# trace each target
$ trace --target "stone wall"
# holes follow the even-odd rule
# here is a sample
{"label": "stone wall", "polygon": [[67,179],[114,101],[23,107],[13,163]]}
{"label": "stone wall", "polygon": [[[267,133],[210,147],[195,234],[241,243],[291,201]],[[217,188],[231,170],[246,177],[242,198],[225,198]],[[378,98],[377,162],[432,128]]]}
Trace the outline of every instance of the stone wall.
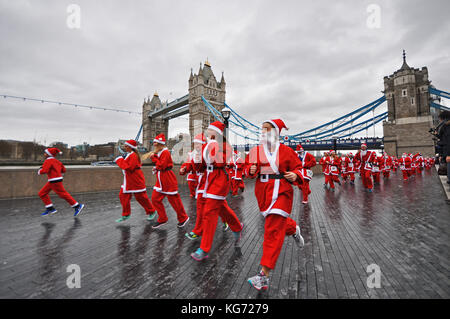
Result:
{"label": "stone wall", "polygon": [[[64,186],[68,192],[73,194],[80,193],[111,191],[120,191],[120,187],[123,181],[123,175],[121,170],[116,167],[105,167],[77,166],[73,167],[67,166],[67,171],[64,177]],[[31,197],[36,197],[40,189],[44,186],[47,181],[47,176],[37,175],[38,167],[4,167],[0,169],[0,177],[3,187],[0,188],[0,199],[5,199]],[[147,189],[150,194],[155,182],[155,175],[152,174],[152,166],[143,166],[143,171],[146,179]],[[186,177],[178,174],[180,165],[175,165],[174,169],[180,188],[187,184]],[[318,165],[312,169],[315,175],[321,175],[321,166]]]}

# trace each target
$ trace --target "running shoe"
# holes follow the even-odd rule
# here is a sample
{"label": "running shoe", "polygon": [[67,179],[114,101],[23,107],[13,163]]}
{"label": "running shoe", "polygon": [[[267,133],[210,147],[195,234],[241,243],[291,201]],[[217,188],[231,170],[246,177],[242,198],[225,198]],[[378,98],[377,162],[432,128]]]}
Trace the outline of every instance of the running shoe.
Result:
{"label": "running shoe", "polygon": [[160,222],[156,222],[152,227],[154,229],[156,229],[166,224],[167,222],[168,221],[161,223]]}
{"label": "running shoe", "polygon": [[198,248],[196,252],[192,253],[191,256],[194,260],[199,261],[204,260],[202,259],[206,259],[210,256],[208,254],[204,252],[201,248]]}
{"label": "running shoe", "polygon": [[268,288],[269,280],[270,279],[266,276],[261,272],[255,276],[248,279],[248,281],[253,287],[259,291],[266,291]]}
{"label": "running shoe", "polygon": [[78,205],[74,207],[75,212],[74,213],[74,217],[78,216],[81,212],[85,206],[84,204],[78,204]]}
{"label": "running shoe", "polygon": [[199,239],[201,237],[199,236],[193,232],[189,232],[191,233],[186,233],[185,235],[188,239],[193,240]]}
{"label": "running shoe", "polygon": [[147,220],[150,221],[154,219],[157,214],[157,212],[155,211],[147,215]]}
{"label": "running shoe", "polygon": [[120,218],[115,221],[119,223],[120,222],[122,222],[128,220],[130,217],[131,216],[121,216]]}
{"label": "running shoe", "polygon": [[297,224],[296,229],[296,233],[293,235],[292,235],[295,241],[299,248],[304,246],[304,240],[302,236],[301,235],[300,228]]}
{"label": "running shoe", "polygon": [[188,216],[187,218],[184,222],[178,223],[177,227],[178,226],[180,228],[184,227],[186,225],[190,218]]}
{"label": "running shoe", "polygon": [[45,209],[47,210],[40,215],[43,216],[48,216],[49,214],[53,214],[57,212],[57,210],[52,206]]}

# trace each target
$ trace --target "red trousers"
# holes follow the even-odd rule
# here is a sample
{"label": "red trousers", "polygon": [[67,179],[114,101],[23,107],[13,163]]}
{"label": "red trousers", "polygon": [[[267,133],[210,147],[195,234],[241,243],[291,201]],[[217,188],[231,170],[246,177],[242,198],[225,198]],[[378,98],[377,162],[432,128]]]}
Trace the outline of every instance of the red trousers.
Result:
{"label": "red trousers", "polygon": [[296,222],[292,219],[288,217],[287,218],[277,214],[268,214],[265,219],[265,224],[263,248],[263,253],[260,264],[270,269],[274,269],[278,258],[282,248],[285,236],[294,235],[296,231]]}
{"label": "red trousers", "polygon": [[136,193],[124,193],[122,187],[119,194],[119,198],[122,206],[122,216],[129,216],[131,213],[131,208],[130,204],[131,198],[133,194],[135,198],[138,202],[145,210],[147,215],[148,215],[156,210],[155,209],[152,204],[148,196],[146,191]]}
{"label": "red trousers", "polygon": [[204,252],[209,252],[211,248],[213,242],[214,236],[216,229],[219,215],[229,225],[230,229],[234,232],[238,232],[242,230],[242,226],[239,220],[233,210],[227,204],[226,200],[219,200],[208,198],[206,198],[203,208],[202,233],[203,231],[200,247]]}
{"label": "red trousers", "polygon": [[[204,219],[204,207],[206,199],[204,199],[202,193],[199,193],[197,197],[196,208],[196,215],[197,213],[196,219],[196,223],[194,229],[190,232],[192,232],[199,236],[202,236],[203,230],[202,231],[202,226]],[[219,215],[223,223],[225,223],[222,212]]]}
{"label": "red trousers", "polygon": [[413,175],[412,170],[402,170],[403,178],[405,180],[409,179],[407,178]]}
{"label": "red trousers", "polygon": [[390,171],[383,171],[383,175],[385,178],[389,178],[390,174]]}
{"label": "red trousers", "polygon": [[198,182],[196,181],[188,181],[188,185],[190,194],[191,197],[195,197],[196,189],[196,188],[198,184]]}
{"label": "red trousers", "polygon": [[330,184],[330,187],[334,189],[335,188],[334,183],[335,182],[339,182],[339,177],[336,175],[328,174],[330,175],[325,175],[325,184]]}
{"label": "red trousers", "polygon": [[361,174],[362,181],[364,188],[371,189],[373,188],[373,184],[371,176],[371,171],[363,169],[362,168],[360,172]]}
{"label": "red trousers", "polygon": [[152,197],[152,202],[158,213],[158,218],[157,222],[162,223],[166,222],[168,219],[165,208],[163,203],[163,199],[167,196],[169,202],[172,207],[175,211],[177,215],[178,222],[181,223],[185,221],[188,217],[185,211],[181,198],[179,194],[169,195],[158,192],[155,190],[153,190]]}
{"label": "red trousers", "polygon": [[243,180],[231,179],[231,185],[232,195],[238,195],[238,192],[239,188],[243,191],[245,187]]}
{"label": "red trousers", "polygon": [[52,182],[47,182],[39,192],[38,194],[41,199],[47,208],[53,205],[51,200],[49,196],[50,191],[52,190],[61,198],[65,199],[72,207],[77,205],[78,203],[73,198],[65,189],[62,182],[50,183]]}
{"label": "red trousers", "polygon": [[351,181],[354,181],[355,179],[354,173],[352,172],[346,173],[347,176],[349,176]]}
{"label": "red trousers", "polygon": [[302,192],[303,196],[303,201],[308,201],[308,196],[311,192],[309,185],[309,181],[308,181],[305,179],[303,183],[300,186],[299,184],[299,188]]}
{"label": "red trousers", "polygon": [[376,183],[380,183],[380,172],[373,172],[372,174],[374,182]]}

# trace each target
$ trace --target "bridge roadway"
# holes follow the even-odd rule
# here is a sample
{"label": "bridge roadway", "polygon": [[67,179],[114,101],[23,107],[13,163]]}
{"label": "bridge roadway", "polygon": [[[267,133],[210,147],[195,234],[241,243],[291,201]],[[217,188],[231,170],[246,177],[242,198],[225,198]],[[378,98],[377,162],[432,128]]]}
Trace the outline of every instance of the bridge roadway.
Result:
{"label": "bridge roadway", "polygon": [[[224,232],[218,228],[209,260],[198,263],[189,256],[199,245],[183,235],[193,227],[195,216],[195,202],[188,197],[186,188],[181,189],[182,198],[191,221],[184,230],[177,229],[174,210],[167,208],[170,221],[163,229],[153,230],[150,223],[145,220],[142,208],[132,200],[132,219],[119,225],[114,220],[120,216],[121,210],[117,192],[78,195],[76,199],[87,204],[86,210],[77,218],[73,218],[72,211],[67,204],[54,196],[58,213],[49,217],[41,217],[42,203],[37,199],[0,200],[0,298],[450,298],[449,248],[450,216],[444,193],[435,170],[429,170],[412,180],[403,183],[400,172],[376,185],[373,193],[364,193],[359,177],[355,186],[344,184],[333,193],[323,188],[323,176],[313,177],[310,205],[302,206],[298,190],[295,191],[295,205],[291,216],[301,225],[306,244],[301,250],[296,247],[292,238],[286,238],[276,269],[271,276],[271,287],[266,293],[259,293],[245,281],[258,271],[263,235],[263,219],[258,213],[253,193],[254,183],[248,181],[243,198],[229,198],[230,205],[245,224],[245,232],[240,249],[233,247],[231,232]],[[70,274],[67,270],[69,264],[79,264],[81,272],[81,288],[68,289],[66,282]],[[369,288],[367,267],[372,264],[379,265],[381,273],[380,288]]]}

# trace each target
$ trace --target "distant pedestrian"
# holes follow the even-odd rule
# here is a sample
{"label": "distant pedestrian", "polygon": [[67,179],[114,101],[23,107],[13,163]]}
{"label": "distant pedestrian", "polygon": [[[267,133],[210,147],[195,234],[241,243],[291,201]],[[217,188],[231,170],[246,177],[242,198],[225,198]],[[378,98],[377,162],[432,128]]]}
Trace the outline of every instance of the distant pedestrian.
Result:
{"label": "distant pedestrian", "polygon": [[46,211],[41,214],[41,216],[48,216],[49,214],[53,214],[57,212],[49,196],[50,191],[54,191],[58,196],[66,200],[73,209],[74,207],[74,216],[78,216],[84,208],[85,204],[79,204],[65,189],[62,183],[63,179],[63,175],[66,171],[65,166],[58,160],[54,157],[63,153],[57,148],[47,148],[44,153],[45,159],[43,166],[39,169],[38,174],[39,175],[47,174],[48,178],[47,182],[38,194],[45,205]]}

